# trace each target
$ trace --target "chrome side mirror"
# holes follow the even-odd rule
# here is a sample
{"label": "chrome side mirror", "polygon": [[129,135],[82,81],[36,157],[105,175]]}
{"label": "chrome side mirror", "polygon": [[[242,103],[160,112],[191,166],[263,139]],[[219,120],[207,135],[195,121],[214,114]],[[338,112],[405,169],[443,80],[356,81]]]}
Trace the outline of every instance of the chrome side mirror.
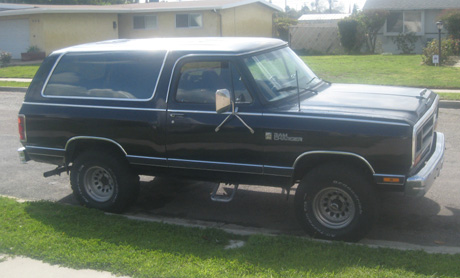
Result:
{"label": "chrome side mirror", "polygon": [[216,112],[219,114],[230,111],[230,109],[232,106],[232,99],[230,91],[226,89],[218,89],[215,94]]}
{"label": "chrome side mirror", "polygon": [[252,134],[254,134],[255,133],[253,129],[248,125],[246,123],[237,113],[238,113],[238,108],[235,108],[235,104],[234,103],[232,94],[229,90],[225,89],[220,89],[215,92],[216,99],[216,110],[217,114],[225,113],[226,112],[231,111],[231,112],[223,121],[220,125],[216,127],[215,132],[219,132],[221,128],[231,117],[235,117],[239,119],[243,124],[243,125],[247,127]]}

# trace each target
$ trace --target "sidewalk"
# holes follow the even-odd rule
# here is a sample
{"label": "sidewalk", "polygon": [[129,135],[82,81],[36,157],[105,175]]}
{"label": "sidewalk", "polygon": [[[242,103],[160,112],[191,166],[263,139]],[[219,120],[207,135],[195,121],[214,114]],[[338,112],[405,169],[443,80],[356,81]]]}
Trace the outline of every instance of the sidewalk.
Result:
{"label": "sidewalk", "polygon": [[[103,272],[92,270],[79,270],[62,267],[55,265],[51,265],[40,261],[22,257],[17,257],[11,258],[4,255],[0,255],[0,277],[19,278],[28,278],[32,277],[37,278],[60,278],[64,277],[69,278],[113,278],[117,277],[108,272]],[[125,276],[124,276],[120,278],[130,278]]]}
{"label": "sidewalk", "polygon": [[23,78],[0,78],[0,81],[4,81],[17,82],[31,82],[32,80],[33,79]]}

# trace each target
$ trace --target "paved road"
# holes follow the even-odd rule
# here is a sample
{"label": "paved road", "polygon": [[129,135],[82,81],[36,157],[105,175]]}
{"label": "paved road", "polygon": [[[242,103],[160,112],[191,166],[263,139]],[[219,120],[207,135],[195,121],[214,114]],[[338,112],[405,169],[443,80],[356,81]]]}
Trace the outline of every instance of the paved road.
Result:
{"label": "paved road", "polygon": [[[459,130],[460,109],[441,109],[438,129],[446,134],[447,149],[443,171],[433,187],[425,197],[417,199],[407,198],[399,194],[391,193],[382,194],[380,214],[373,229],[367,239],[389,240],[431,246],[441,245],[446,246],[460,246],[460,171],[460,128]],[[303,234],[296,222],[293,213],[293,191],[288,201],[280,189],[242,186],[233,202],[229,203],[215,203],[210,201],[209,195],[214,184],[208,183],[159,178],[142,177],[141,195],[135,205],[128,213],[133,215],[162,216],[200,220],[207,220],[276,230],[280,233],[299,235]],[[17,131],[17,115],[24,93],[1,92],[0,113],[0,194],[34,200],[44,199],[75,204],[70,188],[67,175],[43,178],[41,173],[54,168],[50,165],[30,162],[24,165],[19,163],[16,151],[19,146]]]}

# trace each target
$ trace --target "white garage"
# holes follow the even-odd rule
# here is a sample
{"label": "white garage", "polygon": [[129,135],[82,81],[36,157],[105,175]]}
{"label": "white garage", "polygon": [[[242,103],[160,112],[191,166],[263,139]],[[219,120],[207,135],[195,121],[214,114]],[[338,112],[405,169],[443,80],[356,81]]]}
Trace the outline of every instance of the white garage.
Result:
{"label": "white garage", "polygon": [[29,36],[29,19],[12,19],[8,20],[0,20],[0,50],[2,51],[11,52],[13,59],[21,59],[21,52],[26,52],[30,45]]}

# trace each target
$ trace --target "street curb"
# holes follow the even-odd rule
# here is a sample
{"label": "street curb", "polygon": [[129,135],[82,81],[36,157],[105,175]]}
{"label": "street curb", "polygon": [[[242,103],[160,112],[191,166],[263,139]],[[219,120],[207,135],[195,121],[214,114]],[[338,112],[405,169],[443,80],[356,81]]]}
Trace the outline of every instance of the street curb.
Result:
{"label": "street curb", "polygon": [[[267,236],[275,236],[284,235],[280,231],[269,229],[243,226],[235,224],[230,224],[219,222],[200,220],[176,218],[164,216],[156,216],[140,214],[121,214],[107,213],[106,211],[105,215],[114,215],[123,217],[132,220],[146,222],[152,222],[161,223],[186,227],[192,227],[205,229],[210,228],[219,229],[232,234],[247,236],[261,234]],[[379,240],[365,238],[355,243],[346,242],[349,245],[353,245],[366,246],[372,248],[385,248],[406,251],[423,251],[432,254],[452,254],[450,255],[460,254],[460,247],[450,246],[430,246],[393,241]],[[306,235],[302,236],[290,235],[294,237],[318,242],[329,243],[334,243],[334,241],[325,240],[312,238]],[[18,202],[27,202],[29,201],[5,195],[0,195],[2,197],[12,199]]]}
{"label": "street curb", "polygon": [[460,109],[460,101],[455,101],[441,100],[439,103],[439,107],[441,108],[456,109]]}
{"label": "street curb", "polygon": [[[273,236],[284,235],[280,231],[261,228],[243,226],[210,221],[196,220],[167,217],[166,216],[136,215],[123,214],[121,216],[131,220],[162,223],[187,227],[206,228],[213,228],[222,230],[228,233],[245,236],[261,234],[267,236]],[[429,246],[393,241],[369,239],[365,238],[356,243],[347,243],[345,244],[364,246],[372,248],[385,248],[406,251],[423,251],[432,254],[460,254],[460,247],[450,246]],[[312,241],[326,243],[334,243],[334,241],[315,239],[308,236],[299,236],[291,235],[291,236]],[[108,215],[115,215],[111,213],[105,213]]]}
{"label": "street curb", "polygon": [[26,87],[0,87],[0,91],[18,92],[24,93],[26,92],[28,88]]}

